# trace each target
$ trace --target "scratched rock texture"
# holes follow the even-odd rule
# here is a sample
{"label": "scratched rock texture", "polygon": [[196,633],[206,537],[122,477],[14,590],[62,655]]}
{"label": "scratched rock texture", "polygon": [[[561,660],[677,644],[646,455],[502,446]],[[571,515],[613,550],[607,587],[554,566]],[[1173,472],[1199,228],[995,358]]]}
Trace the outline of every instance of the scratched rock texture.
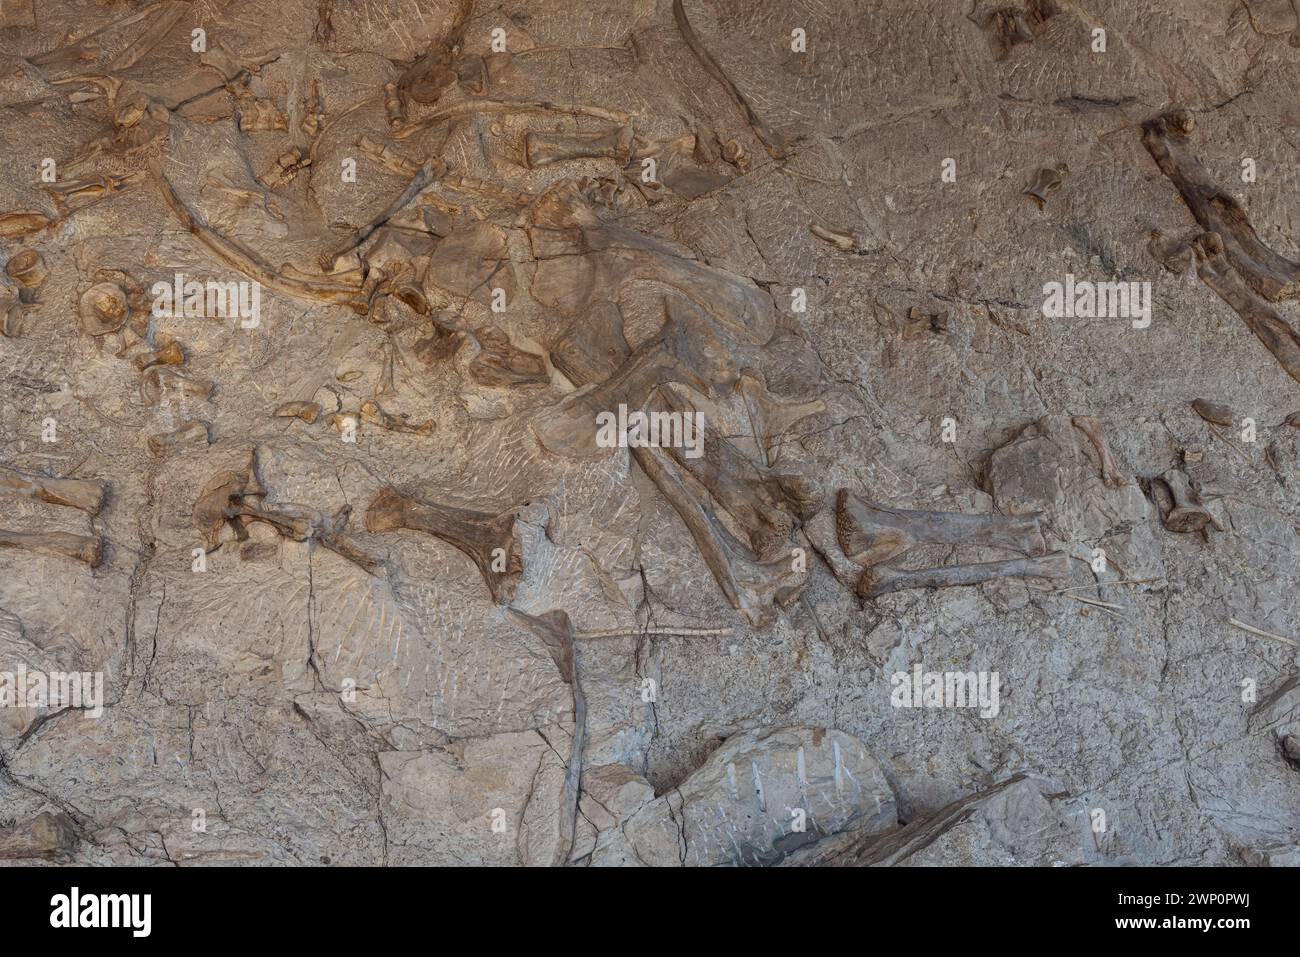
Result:
{"label": "scratched rock texture", "polygon": [[[0,670],[103,672],[103,710],[0,708],[0,860],[7,864],[939,865],[1294,864],[1300,859],[1300,727],[1296,681],[1300,610],[1300,357],[1292,286],[1261,294],[1258,244],[1299,259],[1300,24],[1290,0],[882,0],[621,0],[479,3],[457,0],[94,0],[0,1],[0,467]],[[1028,518],[1064,573],[859,597],[863,565],[837,537],[839,491],[886,508]],[[702,411],[706,458],[594,445],[593,413],[626,402]],[[1151,282],[1152,323],[1044,317],[1043,287],[1066,278]],[[926,669],[999,672],[1000,710],[892,708],[892,674]],[[259,281],[260,319],[152,314],[153,283]],[[1005,551],[960,539],[921,542],[890,568],[943,568],[1008,559]],[[1221,191],[1198,217],[1175,180],[1187,155]],[[1228,407],[1220,425],[1192,410],[1196,398]]]}

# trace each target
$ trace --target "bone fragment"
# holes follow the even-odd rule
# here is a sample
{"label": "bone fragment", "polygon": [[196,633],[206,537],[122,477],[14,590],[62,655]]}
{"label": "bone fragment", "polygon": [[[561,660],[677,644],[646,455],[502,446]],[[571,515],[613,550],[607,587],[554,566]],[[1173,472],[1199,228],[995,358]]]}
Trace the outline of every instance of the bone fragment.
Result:
{"label": "bone fragment", "polygon": [[1094,416],[1074,416],[1071,421],[1088,439],[1099,456],[1102,480],[1108,487],[1119,488],[1124,482],[1116,465],[1102,423]]}
{"label": "bone fragment", "polygon": [[0,466],[0,489],[56,505],[77,508],[93,516],[98,514],[103,504],[107,483],[95,480],[53,478],[6,468]]}
{"label": "bone fragment", "polygon": [[32,533],[0,529],[0,548],[15,548],[45,554],[69,558],[86,563],[91,567],[97,567],[102,559],[103,543],[101,539],[62,532],[42,532]]}
{"label": "bone fragment", "polygon": [[983,563],[947,566],[912,571],[894,568],[886,565],[874,565],[865,569],[856,588],[862,598],[874,598],[900,590],[920,588],[938,588],[979,584],[997,579],[1030,577],[1063,578],[1069,575],[1069,558],[1065,552],[1055,552],[1048,555]]}

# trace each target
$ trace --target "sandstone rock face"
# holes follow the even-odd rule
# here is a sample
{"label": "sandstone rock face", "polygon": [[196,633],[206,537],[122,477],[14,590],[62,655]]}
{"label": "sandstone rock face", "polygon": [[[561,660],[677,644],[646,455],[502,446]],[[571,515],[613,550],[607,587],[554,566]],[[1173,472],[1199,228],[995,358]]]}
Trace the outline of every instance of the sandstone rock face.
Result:
{"label": "sandstone rock face", "polygon": [[9,863],[634,866],[1295,864],[1300,853],[1300,473],[1300,250],[1294,192],[1300,28],[1291,2],[992,0],[526,0],[108,2],[4,0],[0,8],[0,861]]}

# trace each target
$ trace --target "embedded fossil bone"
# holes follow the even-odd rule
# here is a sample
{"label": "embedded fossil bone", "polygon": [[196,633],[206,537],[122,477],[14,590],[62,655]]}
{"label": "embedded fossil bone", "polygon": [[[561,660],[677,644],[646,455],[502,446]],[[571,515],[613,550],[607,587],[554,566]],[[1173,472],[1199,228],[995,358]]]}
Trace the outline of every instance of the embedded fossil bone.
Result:
{"label": "embedded fossil bone", "polygon": [[52,504],[77,508],[93,516],[98,514],[102,506],[106,490],[106,483],[96,480],[53,478],[6,468],[0,466],[0,490],[13,492]]}
{"label": "embedded fossil bone", "polygon": [[389,413],[384,410],[374,401],[368,400],[360,406],[360,416],[362,420],[390,431],[426,436],[433,434],[434,422],[430,420],[418,425],[410,422],[407,416]]}
{"label": "embedded fossil bone", "polygon": [[255,521],[271,524],[281,536],[299,542],[312,540],[357,565],[369,574],[376,575],[382,568],[382,564],[354,543],[344,534],[352,509],[350,505],[343,506],[332,516],[326,516],[318,510],[305,506],[288,503],[277,503],[272,507],[259,507],[244,501],[242,496],[222,510],[227,520],[237,519],[246,524]]}
{"label": "embedded fossil bone", "polygon": [[529,132],[525,138],[525,154],[529,168],[536,168],[558,162],[589,158],[614,158],[620,167],[627,164],[631,156],[634,133],[629,125],[604,132],[575,133]]}
{"label": "embedded fossil bone", "polygon": [[678,466],[658,448],[632,448],[631,452],[637,463],[678,513],[692,536],[703,559],[729,602],[753,627],[763,627],[772,620],[774,606],[788,607],[798,599],[807,582],[807,571],[797,571],[790,555],[764,562],[746,546],[733,538],[709,508],[702,504],[685,486]]}
{"label": "embedded fossil bone", "polygon": [[1064,178],[1069,172],[1068,166],[1064,163],[1059,163],[1055,167],[1039,169],[1028,187],[1023,191],[1023,195],[1029,196],[1035,200],[1040,209],[1044,208],[1050,195],[1062,185]]}
{"label": "embedded fossil bone", "polygon": [[281,404],[273,412],[273,417],[295,417],[309,424],[315,423],[321,410],[320,404],[313,401],[290,401]]}
{"label": "embedded fossil bone", "polygon": [[1225,427],[1231,427],[1235,420],[1234,415],[1230,407],[1225,404],[1202,398],[1198,398],[1191,403],[1193,409],[1202,419],[1213,424]]}
{"label": "embedded fossil bone", "polygon": [[361,135],[355,143],[366,156],[395,173],[409,177],[414,177],[420,170],[421,164],[402,155],[387,145],[379,142],[367,135]]}
{"label": "embedded fossil bone", "polygon": [[26,298],[22,290],[14,283],[6,279],[0,279],[0,333],[7,337],[16,338],[20,334],[24,307]]}
{"label": "embedded fossil bone", "polygon": [[389,126],[395,129],[407,124],[407,113],[405,105],[396,84],[388,83],[383,86],[384,96],[384,105]]}
{"label": "embedded fossil bone", "polygon": [[142,374],[140,385],[140,395],[146,405],[156,405],[166,397],[184,399],[193,398],[205,401],[210,398],[214,387],[212,381],[187,375],[178,371],[174,367],[161,365],[150,365]]}
{"label": "embedded fossil bone", "polygon": [[0,529],[0,549],[13,548],[73,559],[85,563],[91,567],[97,567],[102,559],[103,543],[101,539],[62,532],[42,532],[32,533]]}
{"label": "embedded fossil bone", "polygon": [[364,315],[368,306],[359,293],[359,287],[339,282],[301,280],[283,275],[255,254],[234,241],[218,233],[196,217],[183,202],[163,173],[158,161],[150,161],[149,170],[169,207],[185,229],[190,233],[222,262],[267,287],[294,298],[343,304]]}
{"label": "embedded fossil bone", "polygon": [[83,293],[80,299],[79,312],[83,329],[92,336],[99,336],[118,331],[126,322],[130,313],[126,292],[119,286],[113,283],[101,282],[92,286]]}
{"label": "embedded fossil bone", "polygon": [[44,811],[25,823],[16,823],[0,828],[0,860],[54,859],[70,853],[77,848],[78,838],[73,822],[65,813]]}
{"label": "embedded fossil bone", "polygon": [[412,63],[403,73],[396,85],[396,90],[401,96],[422,104],[433,104],[458,78],[455,66],[461,52],[461,47],[474,5],[474,0],[460,0],[451,22],[443,36],[431,43],[429,49]]}
{"label": "embedded fossil bone", "polygon": [[210,479],[198,496],[192,510],[192,520],[204,543],[206,551],[212,551],[220,546],[222,529],[228,521],[241,541],[247,537],[242,521],[237,517],[227,513],[234,506],[240,506],[243,498],[264,496],[266,492],[257,475],[256,451],[250,453],[247,465],[238,471],[228,470],[218,473]]}
{"label": "embedded fossil bone", "polygon": [[1102,481],[1109,487],[1118,488],[1123,484],[1123,479],[1119,472],[1113,457],[1102,423],[1094,416],[1074,416],[1071,421],[1088,439],[1097,453],[1100,463]]}
{"label": "embedded fossil bone", "polygon": [[737,107],[741,110],[753,131],[773,159],[780,160],[785,157],[786,147],[780,136],[757,114],[748,99],[728,76],[705,47],[688,20],[682,0],[673,0],[673,17],[683,38],[706,72],[721,84]]}
{"label": "embedded fossil bone", "polygon": [[305,155],[300,147],[293,147],[276,158],[275,165],[257,180],[269,189],[275,190],[290,182],[304,169],[311,165],[312,160],[309,156]]}
{"label": "embedded fossil bone", "polygon": [[1300,336],[1275,309],[1245,281],[1226,254],[1223,240],[1219,233],[1205,233],[1198,238],[1195,244],[1198,276],[1232,308],[1273,355],[1291,377],[1300,383]]}
{"label": "embedded fossil bone", "polygon": [[445,106],[393,130],[392,137],[399,140],[408,138],[423,129],[447,119],[468,115],[532,113],[554,113],[599,119],[618,125],[626,125],[632,118],[631,114],[588,104],[566,104],[547,101],[503,101],[474,99]]}
{"label": "embedded fossil bone", "polygon": [[37,250],[26,249],[18,251],[10,258],[5,267],[5,273],[25,288],[30,289],[38,288],[46,281],[47,272],[43,257]]}
{"label": "embedded fossil bone", "polygon": [[42,188],[54,199],[57,208],[62,214],[79,209],[85,206],[140,182],[143,178],[143,172],[136,171],[122,176],[101,175],[88,178],[46,185]]}
{"label": "embedded fossil bone", "polygon": [[183,365],[185,361],[185,356],[182,348],[177,341],[173,340],[165,345],[151,352],[137,356],[133,361],[137,368],[143,371],[155,365]]}
{"label": "embedded fossil bone", "polygon": [[1016,516],[894,509],[868,502],[842,488],[837,495],[836,528],[838,541],[843,555],[859,565],[872,566],[885,562],[919,545],[973,545],[1003,549],[1029,555],[1041,553],[1046,547],[1037,516]]}
{"label": "embedded fossil bone", "polygon": [[1230,195],[1215,185],[1203,164],[1188,148],[1187,139],[1194,127],[1194,115],[1185,110],[1174,110],[1144,124],[1143,142],[1162,172],[1171,180],[1202,229],[1220,237],[1215,255],[1221,255],[1255,292],[1272,302],[1300,295],[1300,264],[1277,254],[1260,240],[1241,205]]}
{"label": "embedded fossil bone", "polygon": [[286,115],[268,98],[250,98],[240,103],[239,128],[241,132],[264,132],[285,130],[288,128]]}
{"label": "embedded fossil bone", "polygon": [[446,164],[436,156],[431,156],[420,167],[402,193],[382,212],[361,228],[347,241],[332,251],[321,255],[319,261],[322,268],[330,271],[340,259],[347,255],[363,243],[377,230],[403,209],[434,181],[445,174],[447,170]]}
{"label": "embedded fossil bone", "polygon": [[761,381],[750,375],[742,375],[739,382],[740,391],[744,399],[765,464],[774,464],[780,457],[781,438],[796,423],[807,417],[827,411],[826,402],[820,398],[802,401],[784,401],[770,394]]}
{"label": "embedded fossil bone", "polygon": [[514,346],[507,335],[494,327],[486,326],[474,330],[474,337],[481,350],[470,363],[468,369],[470,376],[478,383],[488,386],[516,386],[548,383],[550,380],[543,357],[522,350]]}
{"label": "embedded fossil bone", "polygon": [[997,579],[1030,577],[1063,578],[1069,575],[1069,557],[1064,551],[1045,555],[975,564],[944,566],[930,569],[904,570],[885,565],[871,565],[864,570],[857,587],[858,596],[870,599],[901,590],[921,588],[938,588],[979,584]]}
{"label": "embedded fossil bone", "polygon": [[455,547],[475,562],[496,604],[507,604],[512,600],[523,571],[523,558],[520,543],[515,534],[515,511],[508,511],[497,515],[430,503],[401,493],[390,486],[383,489],[370,504],[365,520],[367,530],[374,532],[408,529],[431,535]]}
{"label": "embedded fossil bone", "polygon": [[29,211],[15,211],[0,215],[0,238],[12,239],[39,232],[55,221],[41,213]]}
{"label": "embedded fossil bone", "polygon": [[824,227],[816,223],[811,223],[808,230],[817,238],[845,252],[858,253],[864,251],[864,246],[853,233],[839,230],[835,230]]}
{"label": "embedded fossil bone", "polygon": [[186,420],[173,430],[150,436],[147,441],[148,448],[153,456],[161,458],[178,449],[192,445],[200,445],[205,446],[209,444],[209,437],[207,425],[199,420]]}
{"label": "embedded fossil bone", "polygon": [[1191,488],[1186,474],[1178,469],[1170,469],[1161,475],[1160,479],[1171,495],[1173,506],[1163,518],[1164,524],[1170,531],[1182,533],[1202,531],[1207,526],[1219,526],[1211,513],[1201,506],[1197,497]]}

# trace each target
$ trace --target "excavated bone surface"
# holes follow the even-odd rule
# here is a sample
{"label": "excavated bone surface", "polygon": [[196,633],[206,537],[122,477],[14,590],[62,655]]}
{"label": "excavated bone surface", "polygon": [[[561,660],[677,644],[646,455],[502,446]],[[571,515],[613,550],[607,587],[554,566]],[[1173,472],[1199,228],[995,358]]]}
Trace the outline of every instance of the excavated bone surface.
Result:
{"label": "excavated bone surface", "polygon": [[[19,302],[0,344],[0,465],[30,474],[103,480],[109,491],[98,515],[0,489],[0,529],[101,538],[99,565],[27,548],[0,548],[0,670],[102,672],[104,711],[0,709],[0,860],[22,863],[765,865],[815,854],[819,841],[869,841],[1024,773],[903,862],[913,864],[1229,864],[1296,861],[1300,839],[1294,688],[1300,620],[1300,428],[1300,386],[1194,270],[1169,271],[1149,251],[1153,231],[1175,244],[1201,230],[1143,144],[1142,124],[1180,106],[1196,118],[1188,145],[1276,253],[1297,259],[1300,28],[1290,2],[1199,0],[684,0],[689,44],[670,0],[363,0],[5,1],[0,7],[0,212],[40,215],[4,220],[3,260],[36,249],[48,276]],[[557,449],[585,395],[552,361],[559,333],[614,303],[630,350],[650,344],[673,309],[723,344],[679,361],[717,376],[674,386],[743,457],[817,489],[818,511],[787,528],[809,565],[796,600],[733,608],[682,517],[626,448]],[[1040,516],[1047,545],[1070,555],[1069,580],[1016,579],[858,600],[849,563],[824,531],[839,488],[889,508]],[[149,315],[154,282],[248,280],[176,215],[166,184],[196,221],[282,275],[345,284],[356,266],[390,278],[368,312],[262,285],[259,323]],[[367,507],[389,485],[424,501],[514,520],[521,574],[500,602],[466,552],[420,530],[368,531]],[[216,476],[237,484],[253,458],[254,508],[309,507],[378,564],[373,573],[317,535],[222,521],[206,552],[194,505]],[[1152,283],[1152,323],[1044,317],[1043,287],[1067,277]],[[891,676],[917,666],[1000,674],[999,711],[891,707]],[[389,126],[384,94],[466,8],[462,39],[430,102],[406,101],[408,130]],[[575,691],[554,648],[510,610],[537,616],[563,609],[573,624],[586,727],[575,756]],[[1183,471],[1216,524],[1178,534],[1163,525],[1160,475]],[[321,265],[391,204],[430,156],[448,167],[329,275]],[[107,281],[133,303],[126,325],[83,316],[82,294]],[[1007,557],[961,546],[917,549],[913,569]],[[1108,484],[1075,415],[1101,421],[1120,481]],[[685,487],[738,543],[746,532],[693,478]],[[1190,406],[1202,397],[1235,411],[1232,427],[1207,424]],[[140,367],[175,340],[183,364]],[[565,772],[574,759],[583,770],[574,813]],[[273,415],[288,402],[317,403],[316,413]],[[678,626],[730,634],[636,634]]]}

